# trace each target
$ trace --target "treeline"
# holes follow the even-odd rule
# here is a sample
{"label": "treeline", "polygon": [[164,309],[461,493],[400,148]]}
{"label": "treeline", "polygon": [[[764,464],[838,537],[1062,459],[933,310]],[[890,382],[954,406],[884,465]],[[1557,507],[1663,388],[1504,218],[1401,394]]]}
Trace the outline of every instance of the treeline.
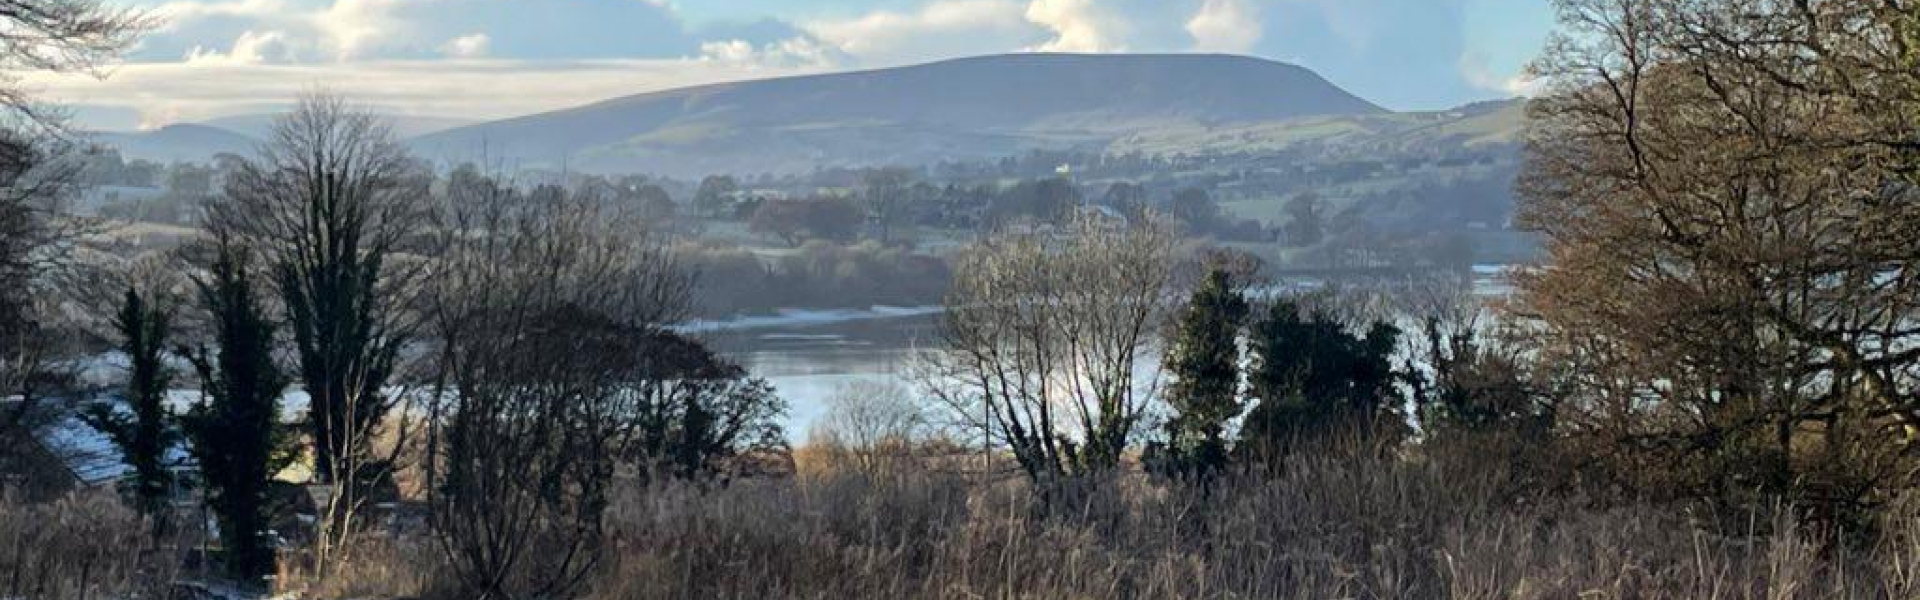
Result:
{"label": "treeline", "polygon": [[[650,480],[712,477],[730,457],[785,445],[777,423],[785,407],[769,385],[670,326],[689,318],[695,277],[669,243],[612,191],[527,187],[466,168],[441,183],[400,148],[384,125],[335,97],[313,96],[275,123],[275,143],[238,162],[199,209],[201,237],[177,250],[115,264],[73,261],[91,280],[74,283],[72,301],[16,304],[4,324],[25,344],[43,344],[45,355],[8,353],[8,431],[18,436],[8,459],[29,460],[45,425],[76,409],[117,446],[130,504],[145,515],[155,549],[207,534],[179,511],[182,490],[196,490],[218,525],[216,560],[226,578],[245,588],[265,589],[267,578],[288,568],[322,573],[350,557],[389,505],[404,500],[428,505],[434,534],[465,589],[481,596],[565,590],[592,568],[604,541],[600,522],[617,476]],[[98,397],[62,370],[98,350],[49,343],[89,332],[112,343],[129,364],[123,386]],[[290,466],[308,474],[310,529],[281,520],[288,498],[278,480]],[[55,229],[57,214],[31,213],[45,246],[22,256],[83,241]],[[166,396],[178,386],[200,391],[183,411]],[[23,264],[22,280],[39,280],[53,273]],[[292,540],[303,552],[285,556],[277,547]],[[554,552],[523,553],[535,543]]]}
{"label": "treeline", "polygon": [[788,308],[832,308],[882,306],[923,306],[939,304],[952,280],[952,264],[944,258],[871,241],[843,245],[812,240],[787,253],[767,257],[738,246],[695,242],[676,243],[675,252],[699,281],[690,307],[696,316],[711,318],[748,314],[765,314]]}
{"label": "treeline", "polygon": [[[1020,236],[987,241],[959,262],[941,374],[967,384],[943,395],[984,437],[1007,449],[1036,482],[1110,470],[1147,436],[1151,397],[1140,362],[1154,342],[1155,305],[1179,315],[1169,349],[1168,425],[1152,460],[1178,472],[1269,469],[1277,456],[1328,434],[1355,438],[1392,455],[1412,441],[1441,445],[1454,438],[1492,440],[1526,465],[1527,491],[1572,490],[1598,498],[1705,502],[1732,516],[1783,501],[1834,531],[1855,531],[1913,487],[1913,425],[1920,422],[1920,306],[1915,201],[1920,198],[1915,95],[1920,83],[1916,7],[1901,3],[1831,2],[1743,13],[1744,3],[1572,1],[1560,3],[1570,42],[1554,44],[1538,67],[1553,85],[1531,108],[1534,132],[1518,219],[1545,237],[1549,263],[1515,271],[1516,296],[1487,318],[1461,318],[1456,311],[1428,311],[1393,320],[1348,322],[1280,300],[1251,322],[1232,272],[1213,272],[1184,308],[1160,300],[1175,294],[1165,233],[1089,225],[1058,244]],[[1390,363],[1401,342],[1411,342],[1420,359],[1403,366]],[[1396,323],[1420,323],[1413,341]]]}
{"label": "treeline", "polygon": [[1091,195],[1070,177],[1057,174],[1008,182],[940,184],[908,168],[861,169],[855,183],[845,188],[814,188],[795,193],[783,188],[747,189],[730,176],[711,176],[702,181],[690,204],[698,216],[747,222],[753,232],[792,246],[812,239],[845,243],[864,238],[890,244],[901,241],[899,236],[914,227],[984,234],[1011,228],[1063,227],[1084,212],[1100,213],[1115,219],[1142,219],[1149,211],[1171,215],[1193,236],[1218,236],[1238,241],[1270,241],[1275,235],[1255,220],[1231,221],[1207,191],[1196,187],[1157,193],[1140,184],[1123,181],[1098,186],[1102,191]]}

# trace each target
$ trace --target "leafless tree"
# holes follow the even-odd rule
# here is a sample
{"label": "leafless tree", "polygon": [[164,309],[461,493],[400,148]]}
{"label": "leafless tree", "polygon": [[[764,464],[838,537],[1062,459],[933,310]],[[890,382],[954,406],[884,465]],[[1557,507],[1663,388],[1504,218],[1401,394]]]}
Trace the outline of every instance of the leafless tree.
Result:
{"label": "leafless tree", "polygon": [[387,388],[399,367],[400,353],[418,326],[412,304],[424,263],[409,244],[419,239],[431,208],[427,177],[379,119],[336,96],[317,94],[302,97],[293,112],[277,119],[257,157],[241,162],[227,182],[225,197],[207,204],[207,228],[257,250],[264,259],[278,293],[298,359],[300,380],[310,400],[308,426],[317,480],[332,485],[323,530],[348,531],[351,509],[366,503],[372,484],[391,475],[392,465],[373,448],[399,395]]}
{"label": "leafless tree", "polygon": [[1563,0],[1558,3],[1564,29],[1535,68],[1550,92],[1534,102],[1519,221],[1547,237],[1549,265],[1520,273],[1517,313],[1539,325],[1545,359],[1578,366],[1577,392],[1559,416],[1562,426],[1613,457],[1648,490],[1715,495],[1733,487],[1802,495],[1817,506],[1842,507],[1874,502],[1909,482],[1920,432],[1920,250],[1920,77],[1914,3],[1906,0]]}
{"label": "leafless tree", "polygon": [[882,168],[870,171],[863,178],[863,190],[861,196],[866,206],[868,216],[877,227],[879,241],[884,244],[892,243],[894,228],[904,221],[912,208],[911,204],[914,200],[912,185],[913,176],[910,170],[899,168]]}
{"label": "leafless tree", "polygon": [[930,356],[929,390],[973,425],[992,444],[1006,444],[1026,474],[1037,480],[1101,472],[1115,467],[1141,420],[1158,379],[1157,362],[1150,357],[1177,290],[1173,290],[1176,237],[1162,218],[1125,227],[1090,218],[1077,220],[1060,235],[1003,234],[976,245],[960,257],[941,329],[943,345]]}
{"label": "leafless tree", "polygon": [[88,224],[63,214],[60,204],[74,186],[79,162],[67,159],[79,147],[58,108],[37,102],[18,82],[15,74],[26,71],[93,72],[115,59],[153,22],[141,12],[111,7],[95,0],[0,0],[0,398],[19,397],[0,410],[0,437],[20,434],[38,398],[44,395],[64,336],[52,321],[61,302],[52,297],[75,241]]}
{"label": "leafless tree", "polygon": [[525,192],[493,179],[469,175],[454,183],[441,232],[443,249],[427,304],[445,403],[440,412],[444,473],[433,498],[435,528],[454,568],[469,592],[480,598],[551,598],[569,596],[597,565],[602,554],[602,519],[616,471],[676,475],[706,467],[717,455],[779,437],[773,422],[780,408],[769,387],[664,326],[684,317],[692,281],[672,253],[629,219],[593,199],[548,187]]}
{"label": "leafless tree", "polygon": [[814,426],[809,438],[809,445],[828,454],[838,464],[871,478],[898,472],[908,464],[917,445],[929,432],[929,420],[922,405],[905,386],[889,382],[861,381],[839,387],[828,399],[827,411]]}

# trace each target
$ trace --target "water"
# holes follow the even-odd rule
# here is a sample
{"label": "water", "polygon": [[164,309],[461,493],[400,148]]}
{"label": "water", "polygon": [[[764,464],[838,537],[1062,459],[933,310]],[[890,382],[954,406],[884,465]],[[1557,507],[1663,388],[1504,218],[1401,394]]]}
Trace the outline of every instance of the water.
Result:
{"label": "water", "polygon": [[840,387],[859,381],[895,382],[911,386],[909,359],[916,349],[933,345],[939,307],[875,307],[867,309],[792,310],[773,315],[700,322],[690,325],[687,330],[712,344],[715,349],[738,361],[754,375],[767,379],[790,405],[784,426],[791,440],[804,440],[809,426],[820,417],[831,395]]}
{"label": "water", "polygon": [[[756,376],[766,378],[790,406],[784,425],[791,440],[804,441],[808,428],[823,412],[828,400],[839,387],[862,381],[897,382],[912,387],[910,358],[916,350],[937,344],[936,329],[939,307],[874,307],[866,309],[789,310],[770,315],[694,322],[683,329],[713,344],[717,350],[737,360]],[[1512,292],[1504,276],[1506,265],[1476,265],[1473,269],[1472,293],[1481,298],[1500,297]],[[1289,279],[1286,289],[1295,292],[1316,288],[1325,283],[1317,280]]]}

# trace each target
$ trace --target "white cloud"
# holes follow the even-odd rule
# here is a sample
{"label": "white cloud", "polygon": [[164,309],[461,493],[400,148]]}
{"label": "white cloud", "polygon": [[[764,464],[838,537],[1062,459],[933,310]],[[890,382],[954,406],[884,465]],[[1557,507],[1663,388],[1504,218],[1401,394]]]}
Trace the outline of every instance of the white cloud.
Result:
{"label": "white cloud", "polygon": [[252,65],[270,63],[288,63],[297,60],[296,52],[289,42],[286,33],[279,31],[269,31],[263,32],[245,31],[235,40],[228,51],[196,47],[188,52],[184,62],[194,65]]}
{"label": "white cloud", "polygon": [[488,55],[516,58],[594,59],[599,58],[672,58],[690,55],[699,49],[695,35],[672,8],[664,3],[639,0],[172,0],[154,9],[164,26],[145,37],[130,57],[137,61],[175,60],[192,49],[220,45],[246,31],[278,31],[288,45],[303,49],[303,58],[337,60],[421,59],[448,54],[447,40],[486,31]]}
{"label": "white cloud", "polygon": [[808,37],[796,37],[757,46],[746,40],[735,39],[702,43],[700,50],[700,61],[724,63],[738,67],[757,69],[764,68],[830,68],[839,64],[838,52]]}
{"label": "white cloud", "polygon": [[1026,17],[1026,7],[1012,0],[934,0],[914,12],[876,11],[853,19],[812,21],[801,25],[805,31],[850,56],[878,63],[909,62],[960,55],[1003,52],[1022,47],[1044,35]]}
{"label": "white cloud", "polygon": [[348,60],[358,57],[372,40],[391,39],[404,35],[405,25],[389,14],[397,5],[396,0],[338,0],[327,8],[314,14],[309,17],[326,36],[329,45],[338,60]]}
{"label": "white cloud", "polygon": [[23,82],[40,90],[48,100],[106,109],[134,109],[145,127],[284,108],[301,94],[321,86],[385,113],[493,119],[572,107],[609,98],[687,86],[754,78],[820,72],[820,66],[783,66],[683,58],[663,59],[540,61],[443,59],[292,64],[221,62],[136,63],[119,66],[105,81],[85,74],[26,74]]}
{"label": "white cloud", "polygon": [[1193,50],[1203,52],[1249,53],[1264,35],[1264,26],[1257,7],[1249,5],[1245,0],[1205,0],[1198,12],[1186,24],[1185,30],[1194,38]]}
{"label": "white cloud", "polygon": [[1476,52],[1466,52],[1459,57],[1457,65],[1460,74],[1470,86],[1480,90],[1500,93],[1512,97],[1530,97],[1539,93],[1542,82],[1523,69],[1510,73],[1501,73],[1492,68],[1490,59],[1484,55]]}
{"label": "white cloud", "polygon": [[449,57],[466,59],[481,58],[487,56],[491,40],[489,36],[483,33],[474,33],[452,39],[442,46],[442,53]]}
{"label": "white cloud", "polygon": [[704,60],[726,62],[750,62],[757,52],[756,48],[747,41],[735,39],[734,40],[706,42],[701,45],[701,56]]}
{"label": "white cloud", "polygon": [[1025,18],[1052,31],[1054,38],[1032,49],[1041,51],[1056,52],[1082,52],[1093,53],[1126,51],[1128,46],[1124,41],[1129,32],[1129,24],[1122,16],[1102,9],[1091,0],[1034,0],[1027,6]]}

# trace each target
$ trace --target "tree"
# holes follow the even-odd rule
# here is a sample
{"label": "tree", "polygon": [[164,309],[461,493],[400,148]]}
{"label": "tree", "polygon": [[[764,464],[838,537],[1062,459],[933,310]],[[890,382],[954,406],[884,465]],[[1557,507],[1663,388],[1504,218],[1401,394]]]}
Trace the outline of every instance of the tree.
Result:
{"label": "tree", "polygon": [[1165,395],[1175,415],[1167,424],[1169,459],[1177,471],[1205,474],[1224,467],[1228,448],[1223,434],[1229,421],[1239,416],[1243,409],[1240,396],[1240,330],[1250,308],[1226,269],[1213,267],[1177,319],[1174,337],[1165,359],[1167,372],[1174,378]]}
{"label": "tree", "polygon": [[797,246],[806,239],[821,239],[844,243],[853,241],[857,237],[860,220],[860,210],[848,201],[837,198],[814,198],[801,200],[777,200],[762,203],[754,213],[750,223],[750,230],[756,233],[776,236],[789,245]]}
{"label": "tree", "polygon": [[1140,377],[1153,369],[1140,361],[1153,345],[1171,304],[1175,236],[1159,218],[1118,228],[1094,219],[1077,219],[1062,237],[1002,234],[975,245],[960,256],[940,329],[941,348],[931,355],[930,390],[993,445],[1005,444],[1028,477],[1043,484],[1063,477],[1107,472],[1117,466],[1145,410],[1154,377]]}
{"label": "tree", "polygon": [[841,386],[827,399],[827,411],[817,420],[809,437],[809,445],[830,455],[835,462],[869,477],[877,477],[896,472],[910,460],[915,446],[926,432],[928,417],[906,388],[898,384],[862,381]]}
{"label": "tree", "polygon": [[1543,359],[1566,363],[1582,373],[1560,404],[1559,426],[1625,484],[1643,492],[1731,501],[1745,494],[1794,497],[1829,517],[1841,518],[1911,485],[1920,420],[1920,232],[1920,141],[1920,73],[1910,67],[1916,48],[1902,44],[1920,7],[1911,1],[1739,2],[1568,0],[1558,3],[1563,29],[1534,69],[1549,90],[1529,107],[1532,127],[1516,223],[1543,236],[1550,262],[1517,275],[1516,313],[1533,319]]}
{"label": "tree", "polygon": [[[0,72],[13,73],[25,71],[92,72],[115,60],[137,40],[138,35],[154,25],[154,21],[138,11],[111,7],[97,0],[7,0],[0,8],[0,29],[8,33],[0,38]],[[0,177],[7,186],[45,160],[51,148],[70,140],[61,113],[34,100],[29,92],[10,77],[0,83]]]}
{"label": "tree", "polygon": [[1521,348],[1526,332],[1497,328],[1488,323],[1491,313],[1463,282],[1457,285],[1439,285],[1432,296],[1415,300],[1420,305],[1408,316],[1420,326],[1405,372],[1411,403],[1425,438],[1431,440],[1457,434],[1518,433],[1537,439],[1552,431],[1553,407],[1550,396],[1538,388],[1531,370],[1539,366]]}
{"label": "tree", "polygon": [[291,458],[285,451],[286,433],[279,423],[279,400],[288,382],[273,361],[274,329],[250,280],[254,275],[249,253],[228,239],[216,239],[213,259],[204,278],[195,281],[203,308],[209,313],[216,350],[181,348],[202,381],[203,397],[180,420],[206,487],[209,504],[219,523],[224,562],[231,577],[251,585],[264,585],[263,577],[274,573],[275,551],[268,537],[268,487],[275,473]]}
{"label": "tree", "polygon": [[652,184],[643,184],[634,191],[634,203],[638,210],[641,218],[653,223],[670,223],[676,218],[679,208],[667,190],[658,185]]}
{"label": "tree", "polygon": [[1136,219],[1147,213],[1150,205],[1149,193],[1145,187],[1139,184],[1125,181],[1111,184],[1102,198],[1101,203],[1126,215],[1131,219]]}
{"label": "tree", "polygon": [[863,192],[861,197],[865,204],[867,215],[879,229],[879,239],[883,244],[892,242],[892,229],[906,220],[914,197],[911,171],[899,168],[884,168],[870,171],[863,177]]}
{"label": "tree", "polygon": [[135,288],[129,287],[113,324],[121,339],[121,350],[130,360],[125,398],[129,414],[121,412],[111,405],[98,405],[85,417],[88,423],[108,436],[120,452],[123,462],[133,468],[128,482],[136,507],[154,521],[156,535],[166,530],[165,502],[174,482],[167,456],[177,437],[171,412],[164,400],[173,376],[165,361],[165,349],[171,329],[171,311],[142,296]]}
{"label": "tree", "polygon": [[317,480],[338,486],[333,495],[341,506],[353,506],[363,498],[363,487],[378,474],[371,446],[395,400],[384,391],[415,325],[408,309],[417,284],[418,267],[400,260],[425,222],[430,207],[423,179],[384,123],[333,95],[304,96],[292,113],[275,120],[270,139],[257,158],[243,162],[226,184],[226,199],[208,204],[207,229],[261,252],[283,306],[299,364],[300,378],[311,404],[307,421]]}
{"label": "tree", "polygon": [[1182,222],[1195,231],[1211,231],[1220,219],[1219,208],[1206,190],[1198,188],[1185,188],[1175,193],[1169,205],[1169,212],[1172,217]]}
{"label": "tree", "polygon": [[1074,219],[1074,211],[1081,205],[1082,198],[1077,188],[1068,179],[1061,177],[1046,178],[1021,182],[993,197],[987,209],[986,224],[991,228],[1000,228],[1023,218],[1046,224],[1070,224]]}
{"label": "tree", "polygon": [[1305,247],[1317,245],[1325,239],[1325,226],[1324,203],[1318,195],[1308,192],[1296,196],[1289,200],[1286,206],[1286,211],[1290,219],[1284,230],[1284,240],[1290,247]]}
{"label": "tree", "polygon": [[696,191],[692,204],[699,214],[708,218],[720,218],[732,200],[731,196],[740,188],[733,177],[721,175],[710,175],[703,179]]}
{"label": "tree", "polygon": [[698,479],[716,473],[724,461],[744,453],[785,448],[785,441],[777,420],[785,414],[786,406],[766,380],[750,376],[743,367],[714,353],[699,342],[669,331],[655,329],[641,336],[644,357],[629,384],[635,396],[615,417],[624,429],[618,445],[624,458],[632,461],[642,475],[652,479]]}
{"label": "tree", "polygon": [[[20,396],[11,414],[0,415],[0,436],[16,436],[31,408],[46,392],[60,338],[47,297],[58,276],[66,272],[68,250],[86,229],[86,222],[61,215],[60,203],[74,185],[84,162],[67,160],[73,141],[60,112],[36,100],[15,78],[0,78],[0,396]],[[0,11],[0,72],[15,73],[29,71],[92,72],[117,59],[153,22],[142,13],[90,0],[7,0]]]}
{"label": "tree", "polygon": [[1307,309],[1295,300],[1281,299],[1271,304],[1266,317],[1252,328],[1252,364],[1248,377],[1250,394],[1256,402],[1243,424],[1240,446],[1248,459],[1275,467],[1278,459],[1307,441],[1326,439],[1338,434],[1357,434],[1370,443],[1404,428],[1391,360],[1400,333],[1396,327],[1375,321],[1364,336],[1353,335],[1346,325],[1322,309]]}
{"label": "tree", "polygon": [[574,594],[604,555],[605,518],[616,470],[627,467],[647,477],[699,476],[711,471],[719,460],[779,438],[776,422],[782,407],[768,385],[665,326],[684,318],[692,281],[673,253],[630,218],[592,199],[558,190],[523,195],[510,186],[479,178],[450,191],[447,225],[440,233],[441,264],[426,306],[436,341],[433,362],[447,403],[434,417],[443,438],[445,475],[431,496],[435,533],[468,598],[559,598]]}

